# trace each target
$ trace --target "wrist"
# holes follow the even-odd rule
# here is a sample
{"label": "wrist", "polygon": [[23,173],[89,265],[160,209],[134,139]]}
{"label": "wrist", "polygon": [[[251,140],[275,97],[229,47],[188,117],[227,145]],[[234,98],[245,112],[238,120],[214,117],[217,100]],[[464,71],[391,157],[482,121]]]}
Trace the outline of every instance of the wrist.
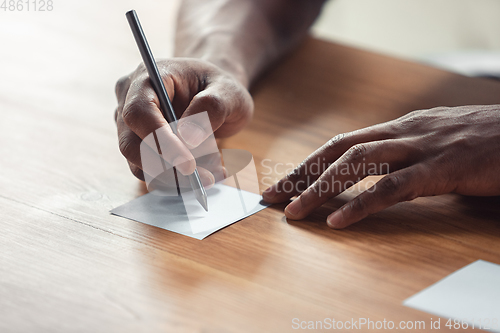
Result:
{"label": "wrist", "polygon": [[211,63],[232,75],[240,83],[247,88],[249,87],[251,74],[248,71],[248,64],[244,64],[245,57],[239,55],[235,46],[231,47],[225,47],[223,46],[232,44],[226,41],[216,40],[215,42],[212,38],[204,37],[186,44],[184,41],[176,43],[174,55],[176,57],[187,57],[200,59]]}

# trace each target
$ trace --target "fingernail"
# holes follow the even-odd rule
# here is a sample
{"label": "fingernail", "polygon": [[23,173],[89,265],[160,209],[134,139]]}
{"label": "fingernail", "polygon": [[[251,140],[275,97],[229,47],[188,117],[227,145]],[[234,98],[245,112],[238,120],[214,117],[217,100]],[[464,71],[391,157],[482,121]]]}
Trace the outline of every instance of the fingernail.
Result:
{"label": "fingernail", "polygon": [[299,196],[297,199],[296,199],[286,207],[286,211],[291,215],[295,216],[299,214],[302,208],[301,200]]}
{"label": "fingernail", "polygon": [[343,222],[343,218],[342,211],[343,210],[339,209],[338,210],[331,214],[327,217],[327,225],[332,228],[337,228]]}
{"label": "fingernail", "polygon": [[202,143],[206,136],[206,133],[203,128],[196,124],[191,122],[184,122],[178,127],[178,132],[183,141],[192,148],[196,147]]}
{"label": "fingernail", "polygon": [[173,162],[173,166],[184,175],[188,175],[192,173],[194,170],[192,167],[191,163],[192,161],[185,158],[186,157],[179,156],[175,158]]}
{"label": "fingernail", "polygon": [[275,192],[274,187],[268,187],[262,194],[263,198],[266,199],[271,199],[275,197],[276,195],[276,190]]}

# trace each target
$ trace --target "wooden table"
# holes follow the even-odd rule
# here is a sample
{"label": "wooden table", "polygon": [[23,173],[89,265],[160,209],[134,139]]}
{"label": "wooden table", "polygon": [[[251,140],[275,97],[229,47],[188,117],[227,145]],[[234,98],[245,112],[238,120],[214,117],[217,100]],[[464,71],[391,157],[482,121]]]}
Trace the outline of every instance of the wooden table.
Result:
{"label": "wooden table", "polygon": [[[357,319],[430,322],[431,315],[402,306],[403,300],[458,269],[480,258],[500,264],[500,198],[473,198],[451,195],[419,199],[399,204],[346,229],[335,231],[325,226],[326,215],[355,194],[340,195],[303,221],[287,221],[283,214],[284,204],[270,207],[201,241],[108,214],[109,210],[144,193],[144,186],[133,178],[119,152],[113,121],[113,81],[125,70],[119,60],[137,64],[139,58],[123,17],[111,19],[125,34],[112,40],[83,29],[85,21],[70,21],[78,14],[56,21],[68,23],[66,30],[38,16],[32,25],[9,33],[2,31],[4,44],[21,47],[16,53],[12,48],[1,55],[3,76],[0,86],[0,189],[0,332],[292,332],[292,320]],[[257,111],[253,123],[241,133],[220,143],[220,148],[242,148],[253,153],[263,188],[286,171],[285,163],[296,164],[334,135],[398,117],[414,109],[456,105],[500,103],[500,82],[468,78],[420,65],[317,40],[310,39],[253,88]],[[38,43],[15,44],[36,26],[43,40]],[[57,48],[74,58],[61,57],[56,61],[49,61]],[[93,19],[104,22],[106,18],[95,12]],[[83,14],[91,11],[80,4]]]}

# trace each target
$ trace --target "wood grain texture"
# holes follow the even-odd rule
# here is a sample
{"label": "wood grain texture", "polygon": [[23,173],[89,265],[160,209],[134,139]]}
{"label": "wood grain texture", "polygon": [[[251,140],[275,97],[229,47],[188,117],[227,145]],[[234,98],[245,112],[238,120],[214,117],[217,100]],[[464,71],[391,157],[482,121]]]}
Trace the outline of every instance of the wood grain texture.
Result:
{"label": "wood grain texture", "polygon": [[[454,195],[425,198],[399,204],[342,231],[330,230],[325,223],[326,216],[355,193],[339,195],[303,221],[287,221],[283,214],[284,205],[275,205],[200,241],[108,214],[109,210],[144,193],[144,186],[130,175],[124,159],[119,155],[113,119],[113,85],[119,65],[109,72],[87,73],[100,59],[89,60],[67,73],[60,70],[50,77],[50,69],[24,68],[26,58],[17,59],[9,53],[8,63],[21,72],[6,71],[8,80],[0,82],[0,151],[1,161],[0,191],[0,332],[285,332],[292,331],[292,318],[307,320],[366,318],[373,320],[425,320],[434,316],[402,306],[401,301],[454,271],[479,258],[500,264],[500,198],[467,198]],[[489,80],[472,79],[420,65],[317,40],[310,39],[253,87],[256,109],[254,122],[237,136],[220,141],[220,148],[243,148],[254,154],[262,189],[334,135],[398,117],[412,110],[440,106],[500,103],[500,84]],[[135,52],[132,39],[123,38],[109,44],[75,28],[65,32],[47,27],[47,38],[86,45],[89,54],[97,57],[99,48],[106,47],[105,60],[118,59],[123,52]],[[33,78],[23,90],[16,89],[31,70]],[[137,59],[124,60],[128,65]]]}

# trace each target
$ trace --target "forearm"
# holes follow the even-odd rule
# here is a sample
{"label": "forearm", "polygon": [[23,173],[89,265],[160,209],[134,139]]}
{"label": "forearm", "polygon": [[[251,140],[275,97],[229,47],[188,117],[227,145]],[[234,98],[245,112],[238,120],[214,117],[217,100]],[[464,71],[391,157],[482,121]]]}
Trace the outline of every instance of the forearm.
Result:
{"label": "forearm", "polygon": [[180,8],[176,33],[175,56],[200,58],[208,61],[231,73],[247,87],[258,75],[266,67],[285,53],[302,39],[319,13],[324,0],[183,0]]}

